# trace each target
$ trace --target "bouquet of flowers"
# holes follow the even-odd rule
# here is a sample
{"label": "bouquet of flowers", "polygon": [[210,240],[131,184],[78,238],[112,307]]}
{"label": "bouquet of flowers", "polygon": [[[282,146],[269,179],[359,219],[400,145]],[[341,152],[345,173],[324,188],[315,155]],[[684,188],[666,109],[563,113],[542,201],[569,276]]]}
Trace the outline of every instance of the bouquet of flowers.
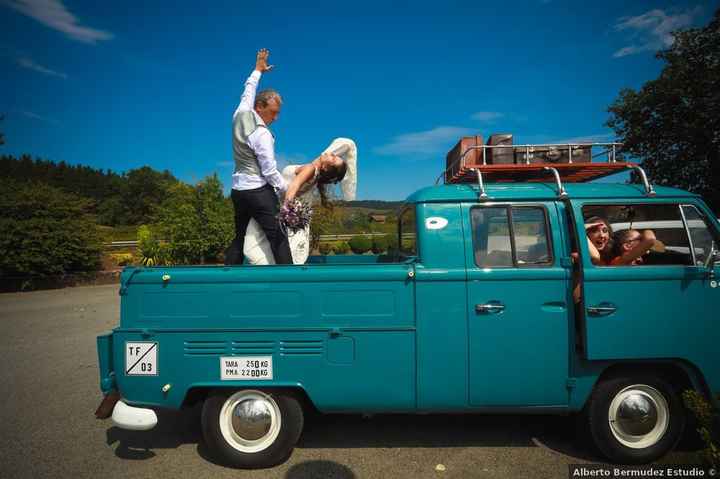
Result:
{"label": "bouquet of flowers", "polygon": [[294,233],[305,228],[310,225],[311,220],[313,213],[311,206],[303,204],[299,199],[295,199],[284,203],[281,207],[278,216],[278,220],[281,227],[286,233]]}

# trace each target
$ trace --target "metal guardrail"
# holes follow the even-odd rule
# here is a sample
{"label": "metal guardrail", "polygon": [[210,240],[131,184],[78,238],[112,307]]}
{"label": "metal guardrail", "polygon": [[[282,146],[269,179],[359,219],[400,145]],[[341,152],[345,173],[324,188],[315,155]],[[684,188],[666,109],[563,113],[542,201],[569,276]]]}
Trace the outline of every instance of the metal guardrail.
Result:
{"label": "metal guardrail", "polygon": [[[376,237],[382,236],[395,235],[395,233],[355,233],[353,234],[323,235],[320,235],[319,241],[326,241],[349,240],[356,236]],[[139,242],[135,240],[128,240],[126,241],[114,241],[110,243],[104,243],[104,247],[109,249],[132,248],[136,248]],[[168,242],[165,240],[158,240],[162,243]]]}

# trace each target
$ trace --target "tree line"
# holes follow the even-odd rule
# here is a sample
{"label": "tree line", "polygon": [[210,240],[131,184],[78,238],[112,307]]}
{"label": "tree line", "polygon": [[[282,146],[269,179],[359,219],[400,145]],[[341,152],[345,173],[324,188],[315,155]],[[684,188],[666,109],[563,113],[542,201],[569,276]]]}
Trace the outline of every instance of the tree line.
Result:
{"label": "tree line", "polygon": [[135,225],[153,221],[154,217],[166,191],[179,181],[168,171],[159,172],[147,166],[120,173],[79,165],[70,165],[63,161],[57,163],[24,155],[19,158],[3,154],[0,158],[0,176],[22,182],[36,182],[56,188],[64,192],[92,200],[88,207],[88,212],[96,215],[99,224],[108,226]]}

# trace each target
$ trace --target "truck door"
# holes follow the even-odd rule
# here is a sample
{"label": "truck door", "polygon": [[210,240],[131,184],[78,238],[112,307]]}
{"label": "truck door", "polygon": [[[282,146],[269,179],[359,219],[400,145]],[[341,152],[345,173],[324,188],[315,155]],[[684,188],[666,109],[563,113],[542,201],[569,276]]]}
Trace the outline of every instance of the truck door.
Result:
{"label": "truck door", "polygon": [[[718,233],[712,221],[699,206],[688,203],[649,199],[644,201],[575,204],[575,216],[579,222],[592,217],[602,217],[609,223],[616,243],[630,240],[646,230],[651,230],[660,243],[643,256],[639,265],[601,265],[590,262],[587,241],[582,242],[584,278],[585,355],[590,360],[618,359],[685,358],[698,366],[706,373],[720,373],[720,366],[717,361],[716,345],[720,329],[717,319],[717,311],[720,306],[720,291],[705,263],[710,252],[718,242]],[[584,224],[578,224],[577,235],[584,235]]]}
{"label": "truck door", "polygon": [[562,237],[555,204],[551,202],[529,204],[463,204],[465,227],[468,301],[469,367],[469,401],[471,406],[564,406],[569,402],[566,384],[568,373],[568,330],[570,299],[570,268],[561,266]]}

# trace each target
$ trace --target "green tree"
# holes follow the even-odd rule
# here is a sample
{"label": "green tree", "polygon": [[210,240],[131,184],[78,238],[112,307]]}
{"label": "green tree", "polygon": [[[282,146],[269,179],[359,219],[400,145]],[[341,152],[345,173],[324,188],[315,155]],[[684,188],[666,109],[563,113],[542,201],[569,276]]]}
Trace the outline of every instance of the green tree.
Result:
{"label": "green tree", "polygon": [[222,185],[216,174],[207,178],[194,187],[178,182],[171,186],[159,211],[159,223],[162,233],[169,242],[170,255],[173,262],[184,264],[202,263],[215,260],[231,241],[234,234],[233,212],[231,202],[223,196]]}
{"label": "green tree", "polygon": [[673,45],[669,49],[658,52],[656,56],[666,63],[658,79],[648,81],[639,91],[623,89],[614,103],[609,107],[610,117],[607,123],[625,145],[625,150],[633,156],[639,158],[653,183],[677,186],[702,195],[715,212],[720,211],[720,104],[720,10],[716,10],[712,21],[705,27],[675,32]]}
{"label": "green tree", "polygon": [[340,241],[334,246],[333,250],[336,254],[343,255],[348,254],[351,250],[350,246],[349,246],[348,242],[344,241]]}
{"label": "green tree", "polygon": [[310,246],[312,250],[318,247],[320,235],[330,234],[334,234],[337,230],[340,224],[340,219],[342,215],[342,208],[338,207],[325,207],[319,204],[313,206],[313,213],[310,230]]}
{"label": "green tree", "polygon": [[370,250],[372,246],[372,242],[370,238],[366,236],[362,235],[357,235],[352,237],[349,243],[351,250],[356,254],[362,254]]}
{"label": "green tree", "polygon": [[374,254],[380,254],[386,252],[388,249],[388,241],[386,236],[378,236],[374,237],[373,236],[372,250]]}
{"label": "green tree", "polygon": [[92,203],[88,200],[41,183],[21,182],[3,178],[0,182],[0,210],[4,212],[0,220],[0,276],[34,276],[57,275],[80,272],[91,272],[99,269],[102,246],[97,226],[88,213]]}
{"label": "green tree", "polygon": [[127,211],[128,224],[141,224],[153,222],[159,207],[163,202],[171,186],[178,183],[169,171],[159,172],[147,166],[126,172],[126,181],[122,194],[122,202]]}

